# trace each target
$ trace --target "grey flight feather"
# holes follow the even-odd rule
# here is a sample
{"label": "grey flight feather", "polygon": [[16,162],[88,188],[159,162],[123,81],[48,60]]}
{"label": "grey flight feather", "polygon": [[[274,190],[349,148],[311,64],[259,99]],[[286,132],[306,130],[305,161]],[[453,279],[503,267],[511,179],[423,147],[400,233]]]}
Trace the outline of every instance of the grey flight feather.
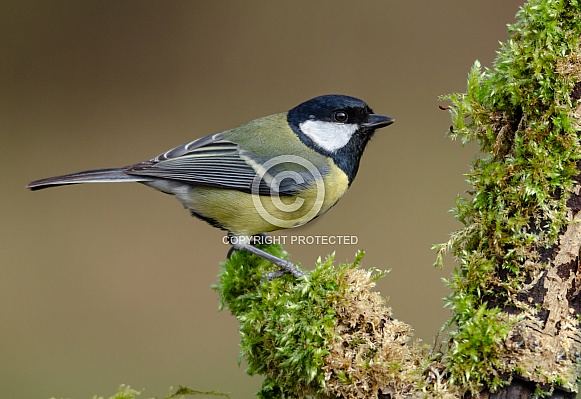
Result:
{"label": "grey flight feather", "polygon": [[33,191],[50,187],[53,187],[65,185],[85,183],[106,182],[142,182],[152,180],[142,177],[128,175],[124,172],[125,168],[112,168],[108,169],[90,170],[59,176],[52,177],[39,180],[29,183],[27,187]]}
{"label": "grey flight feather", "polygon": [[[261,195],[271,195],[275,192],[280,195],[294,195],[313,182],[314,177],[307,171],[298,172],[302,178],[302,182],[291,179],[285,179],[272,189],[267,181],[257,178],[257,167],[265,163],[269,159],[262,159],[251,153],[241,149],[239,145],[224,138],[223,133],[216,133],[193,141],[170,150],[148,161],[129,167],[125,172],[130,175],[135,175],[173,180],[188,184],[234,190],[250,193],[257,193]],[[285,165],[277,165],[267,172],[273,174],[284,171]]]}
{"label": "grey flight feather", "polygon": [[[124,172],[130,175],[152,177],[173,180],[192,185],[204,186],[250,192],[256,175],[256,170],[244,160],[240,156],[239,146],[231,141],[223,140],[221,133],[201,138],[168,151],[148,161],[130,167]],[[264,182],[260,182],[259,193],[268,195],[270,191]]]}

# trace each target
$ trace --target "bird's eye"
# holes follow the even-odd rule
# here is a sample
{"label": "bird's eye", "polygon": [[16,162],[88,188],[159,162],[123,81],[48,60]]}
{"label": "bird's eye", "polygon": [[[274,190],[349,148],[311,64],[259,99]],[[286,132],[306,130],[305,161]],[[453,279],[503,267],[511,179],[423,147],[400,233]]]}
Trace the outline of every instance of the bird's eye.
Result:
{"label": "bird's eye", "polygon": [[334,111],[333,117],[336,122],[342,123],[346,122],[348,118],[348,114],[344,111],[336,111],[335,113]]}

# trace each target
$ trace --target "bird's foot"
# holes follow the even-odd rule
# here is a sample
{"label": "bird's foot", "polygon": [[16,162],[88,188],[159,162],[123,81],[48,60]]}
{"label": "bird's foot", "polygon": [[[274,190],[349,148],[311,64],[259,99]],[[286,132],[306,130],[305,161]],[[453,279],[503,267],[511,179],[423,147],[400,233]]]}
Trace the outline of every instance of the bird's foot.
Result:
{"label": "bird's foot", "polygon": [[258,248],[251,244],[253,242],[257,239],[264,239],[265,234],[254,236],[246,240],[242,237],[235,237],[236,239],[232,240],[232,246],[228,253],[228,259],[234,250],[244,250],[262,258],[280,267],[280,270],[267,273],[263,276],[263,279],[271,280],[275,278],[278,278],[286,274],[291,274],[296,278],[302,277],[306,274],[290,261],[277,257]]}

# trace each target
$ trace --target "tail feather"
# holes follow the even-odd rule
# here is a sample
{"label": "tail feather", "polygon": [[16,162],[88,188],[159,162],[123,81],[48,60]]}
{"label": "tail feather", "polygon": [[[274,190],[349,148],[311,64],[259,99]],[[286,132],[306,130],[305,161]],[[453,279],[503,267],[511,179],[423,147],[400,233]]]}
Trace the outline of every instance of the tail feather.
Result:
{"label": "tail feather", "polygon": [[137,176],[132,176],[125,173],[125,168],[113,168],[109,169],[102,169],[85,171],[59,176],[52,177],[34,181],[28,184],[27,188],[31,190],[37,190],[46,188],[72,184],[106,182],[142,182],[151,180],[150,178]]}

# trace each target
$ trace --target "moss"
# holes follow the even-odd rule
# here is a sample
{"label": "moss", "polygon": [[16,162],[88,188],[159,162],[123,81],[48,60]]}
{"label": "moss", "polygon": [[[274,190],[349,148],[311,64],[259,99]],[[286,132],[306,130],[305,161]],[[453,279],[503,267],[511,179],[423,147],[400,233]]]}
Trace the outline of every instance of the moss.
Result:
{"label": "moss", "polygon": [[[219,291],[221,307],[227,307],[240,322],[241,348],[240,356],[248,362],[248,374],[262,374],[266,376],[260,397],[278,397],[281,389],[298,396],[304,389],[308,392],[319,392],[324,386],[324,356],[329,353],[326,344],[332,334],[334,314],[329,304],[338,288],[337,283],[327,275],[334,270],[329,267],[330,261],[325,263],[315,272],[304,278],[297,284],[294,277],[288,275],[271,281],[263,280],[263,276],[273,268],[271,264],[244,251],[238,251],[225,263],[219,277],[220,283],[215,288]],[[264,246],[272,253],[280,257],[286,257],[280,246]]]}
{"label": "moss", "polygon": [[333,305],[335,316],[334,335],[329,343],[329,352],[324,365],[326,387],[325,391],[336,397],[345,398],[371,398],[380,397],[379,392],[386,396],[401,397],[411,395],[427,385],[423,373],[426,365],[421,363],[427,358],[427,352],[420,342],[411,342],[413,332],[410,326],[393,318],[384,298],[372,290],[375,285],[373,272],[355,268],[351,264],[341,278],[339,290]]}
{"label": "moss", "polygon": [[[121,385],[119,388],[117,393],[112,396],[109,397],[109,399],[133,399],[139,396],[142,393],[131,388],[127,385]],[[103,399],[103,397],[100,397],[94,396],[93,399]]]}
{"label": "moss", "polygon": [[[230,399],[232,398],[229,394],[216,391],[203,391],[191,389],[186,387],[181,386],[174,391],[174,389],[170,387],[170,392],[165,397],[165,399],[181,399],[190,396],[194,396],[207,398],[209,397],[214,398],[218,397]],[[142,392],[133,389],[127,385],[121,385],[116,393],[108,398],[111,399],[133,399],[141,397]],[[104,399],[104,397],[95,395],[92,399]]]}
{"label": "moss", "polygon": [[[262,276],[273,269],[270,263],[244,252],[237,252],[223,266],[220,276],[220,282],[215,288],[219,291],[221,307],[228,308],[240,322],[241,357],[248,363],[248,374],[261,374],[266,377],[258,397],[269,398],[317,397],[322,398],[358,398],[379,397],[380,393],[399,397],[420,392],[422,396],[444,397],[449,393],[447,384],[442,383],[436,387],[429,382],[435,373],[428,373],[427,349],[419,342],[410,342],[413,335],[411,327],[393,318],[383,298],[372,290],[376,280],[386,274],[377,270],[363,270],[358,267],[363,256],[363,252],[358,252],[353,263],[334,265],[332,256],[323,261],[319,260],[315,268],[300,279],[287,276],[271,281],[262,281]],[[261,247],[278,256],[286,255],[279,245]]]}
{"label": "moss", "polygon": [[[460,266],[448,283],[453,292],[446,300],[453,313],[450,323],[451,346],[444,359],[453,379],[474,393],[484,384],[493,390],[503,384],[500,374],[515,372],[514,367],[503,362],[507,336],[518,319],[500,312],[498,308],[511,309],[516,315],[526,307],[517,297],[545,266],[538,252],[555,244],[568,223],[566,202],[573,186],[581,151],[570,94],[579,79],[579,38],[581,34],[581,7],[578,1],[530,0],[518,11],[516,23],[509,26],[510,39],[503,44],[491,69],[482,68],[477,61],[469,74],[466,93],[444,96],[454,104],[450,108],[453,124],[449,135],[465,142],[477,141],[482,154],[473,162],[467,181],[472,187],[470,196],[458,198],[454,215],[465,227],[453,234],[448,243],[438,246],[437,264],[441,264],[443,251],[450,250]],[[554,383],[559,381],[556,377],[543,382]]]}
{"label": "moss", "polygon": [[[337,284],[326,279],[324,275],[332,270],[322,267],[317,273],[301,279],[301,284],[297,285],[293,276],[287,276],[269,281],[263,281],[262,277],[273,268],[271,264],[244,251],[239,251],[223,264],[219,279],[220,283],[215,287],[220,295],[220,308],[227,307],[240,322],[241,348],[240,357],[247,361],[249,375],[262,374],[266,376],[260,397],[277,397],[281,395],[281,389],[291,392],[297,397],[302,390],[310,392],[319,392],[324,385],[323,358],[327,354],[326,343],[332,333],[334,315],[329,305],[330,295],[338,289]],[[287,257],[279,245],[262,247],[280,257]]]}

